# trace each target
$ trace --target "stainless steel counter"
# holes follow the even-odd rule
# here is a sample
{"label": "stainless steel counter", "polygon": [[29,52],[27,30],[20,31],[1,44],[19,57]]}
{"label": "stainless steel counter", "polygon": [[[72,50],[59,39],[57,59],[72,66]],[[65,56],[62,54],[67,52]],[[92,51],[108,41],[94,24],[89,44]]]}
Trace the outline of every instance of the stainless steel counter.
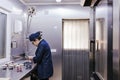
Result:
{"label": "stainless steel counter", "polygon": [[[24,66],[22,66],[22,71],[20,72],[17,71],[17,68],[12,69],[14,70],[9,70],[9,68],[8,68],[5,70],[2,69],[4,68],[0,68],[0,78],[10,78],[10,80],[20,80],[22,78],[31,71],[34,67],[34,66],[33,64],[31,69],[26,69],[26,67]],[[18,64],[23,63],[26,61],[22,60],[24,61],[19,61],[16,63],[20,63]]]}

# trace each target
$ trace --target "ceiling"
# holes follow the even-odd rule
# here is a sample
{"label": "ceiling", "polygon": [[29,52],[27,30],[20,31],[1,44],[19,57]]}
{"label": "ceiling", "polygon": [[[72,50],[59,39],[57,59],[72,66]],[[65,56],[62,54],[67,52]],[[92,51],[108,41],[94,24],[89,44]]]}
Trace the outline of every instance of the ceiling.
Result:
{"label": "ceiling", "polygon": [[[85,3],[86,2],[90,3],[89,2],[89,0],[60,0],[62,1],[58,3],[58,2],[55,1],[57,0],[18,0],[23,3],[22,4],[29,6],[32,5],[32,6],[41,5],[79,5],[83,6]],[[100,0],[101,3],[107,3],[108,0]],[[90,0],[92,1],[91,5],[93,2],[93,5],[96,1],[100,1],[98,0]],[[111,0],[109,0],[109,1],[110,1]]]}
{"label": "ceiling", "polygon": [[82,0],[63,0],[59,3],[56,2],[56,0],[19,0],[25,5],[53,5],[66,4],[64,5],[69,4],[80,4],[80,1]]}

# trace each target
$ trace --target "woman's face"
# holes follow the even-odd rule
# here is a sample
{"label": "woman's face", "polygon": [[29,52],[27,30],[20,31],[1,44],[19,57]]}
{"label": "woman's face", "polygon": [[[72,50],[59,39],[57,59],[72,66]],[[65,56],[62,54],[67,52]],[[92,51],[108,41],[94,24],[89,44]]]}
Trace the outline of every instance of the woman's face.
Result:
{"label": "woman's face", "polygon": [[32,43],[34,46],[38,46],[39,42],[39,40],[34,40],[36,41],[32,41]]}

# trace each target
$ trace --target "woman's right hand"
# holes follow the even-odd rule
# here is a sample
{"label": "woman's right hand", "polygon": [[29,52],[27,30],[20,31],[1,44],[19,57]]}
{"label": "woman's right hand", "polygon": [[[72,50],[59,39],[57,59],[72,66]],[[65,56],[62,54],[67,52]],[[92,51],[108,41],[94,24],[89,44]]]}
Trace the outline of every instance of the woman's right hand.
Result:
{"label": "woman's right hand", "polygon": [[33,56],[28,56],[28,60],[32,60],[31,61],[33,60]]}

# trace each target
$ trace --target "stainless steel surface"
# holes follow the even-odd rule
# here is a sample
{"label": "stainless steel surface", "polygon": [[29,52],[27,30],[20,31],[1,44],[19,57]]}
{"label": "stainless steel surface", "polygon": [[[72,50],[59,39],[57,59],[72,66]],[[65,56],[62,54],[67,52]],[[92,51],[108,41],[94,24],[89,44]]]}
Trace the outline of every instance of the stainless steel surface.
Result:
{"label": "stainless steel surface", "polygon": [[88,56],[89,58],[88,54],[89,56],[89,51],[81,50],[75,50],[77,51],[69,50],[65,51],[67,50],[63,50],[63,68],[62,73],[63,75],[62,80],[89,80],[89,59]]}
{"label": "stainless steel surface", "polygon": [[89,80],[89,26],[88,19],[68,19],[66,20],[67,19],[63,20],[63,47],[62,60],[63,58],[62,63],[63,64],[62,71],[62,80]]}
{"label": "stainless steel surface", "polygon": [[[105,64],[105,58],[108,56],[105,56],[104,51],[104,34],[105,36],[104,31],[105,33],[104,28],[104,21],[105,23],[104,19],[97,19],[96,22],[96,49],[95,60],[96,64],[95,62],[96,66],[95,64],[96,70],[97,73],[98,71],[103,78],[105,73],[104,71],[106,70],[104,70],[105,66],[106,62]],[[99,44],[97,47],[97,42]],[[98,47],[98,51],[97,49]]]}
{"label": "stainless steel surface", "polygon": [[[97,46],[99,47],[99,50],[96,50],[95,57],[96,57],[95,59],[96,63],[95,61],[96,68],[95,72],[97,72],[102,76],[104,80],[113,80],[112,77],[113,77],[112,72],[112,65],[113,67],[112,60],[112,5],[110,5],[109,1],[107,4],[103,3],[105,4],[100,4],[100,5],[96,7],[96,21],[98,21],[98,24],[96,24],[96,39],[99,43],[101,45]],[[97,30],[98,28],[98,32]],[[97,34],[98,33],[100,34]]]}
{"label": "stainless steel surface", "polygon": [[[92,74],[95,70],[95,9],[93,8],[92,7],[90,13],[91,17],[90,15],[90,21],[89,34],[90,39],[89,43],[90,45],[89,44],[90,48],[89,59],[89,77],[92,77]],[[92,46],[92,47],[91,48],[91,46]]]}
{"label": "stainless steel surface", "polygon": [[[62,42],[62,36],[61,38],[62,34],[61,32],[62,30],[62,26],[61,28],[62,23],[61,19],[59,17],[51,16],[47,16],[43,14],[44,15],[39,15],[38,13],[37,17],[34,17],[32,21],[31,26],[32,26],[30,30],[30,33],[38,31],[42,31],[43,33],[42,39],[43,37],[49,44],[51,49],[57,50],[54,52],[52,52],[52,56],[54,71],[54,73],[50,80],[63,80],[61,79],[62,77],[62,61],[61,63],[62,59],[62,51],[61,44],[62,46],[61,40]],[[35,48],[29,41],[29,46],[28,48],[30,52],[29,55],[34,55],[35,53],[36,46]],[[43,20],[44,19],[46,20]],[[55,27],[57,28],[54,28]]]}
{"label": "stainless steel surface", "polygon": [[107,12],[108,18],[108,22],[107,20],[108,26],[108,33],[107,31],[108,35],[108,45],[107,43],[108,49],[107,47],[108,52],[107,59],[107,71],[108,69],[107,75],[107,79],[109,80],[113,80],[113,4],[111,0],[108,0],[108,14]]}
{"label": "stainless steel surface", "polygon": [[[17,67],[13,68],[13,70],[9,70],[9,68],[8,68],[5,70],[3,70],[2,66],[0,69],[0,77],[3,78],[9,78],[11,80],[19,80],[25,76],[27,74],[34,68],[34,66],[33,64],[33,68],[29,69],[25,69],[27,68],[24,66],[22,68],[22,72],[17,72]],[[15,62],[18,64],[22,64],[27,61],[23,60],[21,61]]]}
{"label": "stainless steel surface", "polygon": [[[95,49],[96,47],[95,54],[95,72],[99,74],[96,75],[101,79],[99,80],[113,80],[112,69],[113,64],[112,63],[112,5],[108,5],[111,3],[107,2],[109,3],[103,3],[99,4],[96,8],[96,30],[95,28],[96,35],[95,33],[96,37],[95,36],[96,41],[95,39],[96,46]],[[104,14],[103,12],[104,10]]]}
{"label": "stainless steel surface", "polygon": [[113,0],[113,80],[120,80],[120,1],[118,0]]}

